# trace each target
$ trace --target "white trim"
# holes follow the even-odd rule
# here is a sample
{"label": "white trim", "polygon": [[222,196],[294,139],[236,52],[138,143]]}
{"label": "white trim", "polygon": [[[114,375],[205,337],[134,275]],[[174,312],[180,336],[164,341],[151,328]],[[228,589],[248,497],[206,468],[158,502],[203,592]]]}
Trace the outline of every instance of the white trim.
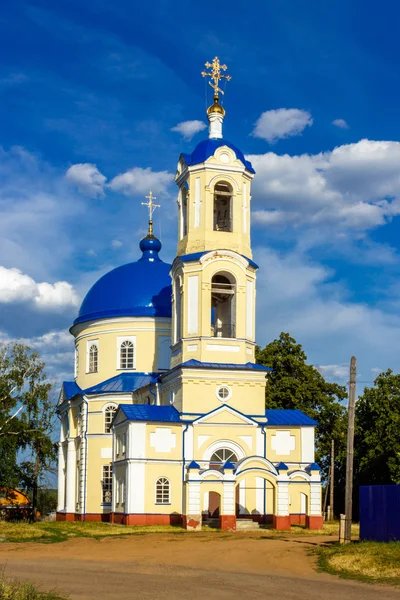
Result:
{"label": "white trim", "polygon": [[201,208],[200,185],[200,177],[197,177],[195,181],[195,211],[194,228],[199,228],[200,226],[201,212]]}
{"label": "white trim", "polygon": [[301,433],[300,431],[301,439],[301,461],[313,463],[315,460],[315,454],[314,431],[314,427],[301,427]]}
{"label": "white trim", "polygon": [[[207,423],[209,417],[213,415],[217,415],[222,412],[226,411],[231,414],[242,420],[245,424],[257,427],[259,426],[258,423],[251,418],[240,413],[231,407],[225,404],[213,410],[197,419],[194,420],[194,425],[201,424],[206,424],[211,425],[211,423]],[[236,426],[239,424],[234,423],[232,425]],[[223,424],[226,425],[231,425],[229,424]]]}
{"label": "white trim", "polygon": [[[223,250],[214,250],[207,253],[203,255],[199,258],[199,262],[202,264],[207,261],[211,260],[231,258],[240,263],[243,267],[248,268],[249,266],[249,262],[243,256],[239,254],[234,251],[222,249]],[[217,272],[221,269],[218,269],[214,272]]]}
{"label": "white trim", "polygon": [[234,346],[218,344],[207,344],[206,346],[206,350],[211,351],[231,352],[236,353],[236,352],[240,352],[240,346]]}
{"label": "white trim", "polygon": [[127,501],[127,511],[125,512],[143,514],[145,511],[145,472],[146,464],[139,462],[128,462],[128,479],[134,485],[130,485]]}
{"label": "white trim", "polygon": [[[235,453],[239,460],[243,459],[246,454],[242,447],[238,444],[230,440],[218,440],[209,446],[205,451],[201,460],[210,461],[213,454],[217,451],[222,449],[226,449],[230,450]],[[214,470],[215,473],[219,472]]]}
{"label": "white trim", "polygon": [[[265,469],[271,472],[274,476],[278,476],[278,473],[275,467],[269,460],[264,458],[260,456],[251,456],[246,458],[238,464],[237,468],[236,475],[237,476],[248,467],[247,466],[251,461],[256,461],[264,465]],[[255,471],[259,467],[254,467]]]}
{"label": "white trim", "polygon": [[253,339],[253,282],[247,279],[246,294],[246,337],[251,340]]}
{"label": "white trim", "polygon": [[[127,371],[131,371],[136,369],[136,356],[137,352],[136,341],[136,336],[118,336],[117,339],[117,367],[116,365],[117,370]],[[122,344],[127,341],[132,342],[133,346],[133,367],[127,369],[121,367],[120,354]]]}
{"label": "white trim", "polygon": [[198,275],[188,276],[187,297],[188,325],[188,333],[189,335],[198,333],[199,323],[199,279]]}
{"label": "white trim", "polygon": [[[219,174],[215,175],[209,182],[207,187],[208,187],[214,191],[215,186],[219,183],[227,180],[232,183],[237,192],[241,191],[237,182],[233,177],[229,175],[224,172],[221,172],[221,166],[218,167]],[[227,148],[228,154],[231,150],[226,146],[216,149],[219,150],[222,148]],[[224,170],[229,167],[224,164]]]}
{"label": "white trim", "polygon": [[247,233],[247,184],[245,181],[243,184],[243,188],[242,203],[243,201],[242,208],[242,221],[243,219],[242,227],[243,233]]}

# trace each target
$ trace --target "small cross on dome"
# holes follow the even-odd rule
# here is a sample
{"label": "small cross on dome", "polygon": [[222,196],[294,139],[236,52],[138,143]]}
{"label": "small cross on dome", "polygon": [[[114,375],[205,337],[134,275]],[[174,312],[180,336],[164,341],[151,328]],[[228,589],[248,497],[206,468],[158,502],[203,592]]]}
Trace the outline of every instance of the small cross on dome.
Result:
{"label": "small cross on dome", "polygon": [[150,191],[148,196],[144,197],[149,200],[147,201],[149,202],[142,202],[141,204],[148,207],[149,213],[149,224],[148,235],[151,236],[153,235],[153,214],[156,208],[160,207],[160,205],[153,202],[156,198],[157,197],[153,196],[152,191]]}

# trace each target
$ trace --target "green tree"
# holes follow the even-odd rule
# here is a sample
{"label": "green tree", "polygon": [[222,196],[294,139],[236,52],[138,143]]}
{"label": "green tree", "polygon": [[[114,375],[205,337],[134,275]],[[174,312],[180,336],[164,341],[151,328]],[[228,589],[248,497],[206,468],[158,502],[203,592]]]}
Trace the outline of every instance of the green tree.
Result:
{"label": "green tree", "polygon": [[[52,440],[52,433],[54,429],[55,403],[51,398],[51,385],[48,381],[45,372],[45,366],[38,354],[23,344],[17,342],[0,347],[0,459],[3,454],[7,458],[0,468],[0,487],[16,487],[18,483],[32,492],[33,507],[36,508],[38,489],[41,481],[55,459],[56,446]],[[18,456],[22,454],[25,459],[20,465],[18,462]],[[36,509],[32,512],[36,516]]]}
{"label": "green tree", "polygon": [[278,338],[274,340],[263,349],[256,347],[256,361],[273,369],[269,374],[266,390],[266,408],[298,409],[317,421],[319,425],[316,430],[317,459],[326,474],[330,459],[331,439],[335,440],[336,460],[339,466],[345,455],[346,408],[340,403],[347,397],[346,388],[335,383],[328,383],[314,366],[306,363],[307,357],[301,345],[287,333],[282,332]]}
{"label": "green tree", "polygon": [[359,484],[400,484],[400,374],[394,374],[391,369],[379,375],[375,380],[374,387],[364,389],[363,395],[359,397],[356,404],[355,455],[355,474]]}

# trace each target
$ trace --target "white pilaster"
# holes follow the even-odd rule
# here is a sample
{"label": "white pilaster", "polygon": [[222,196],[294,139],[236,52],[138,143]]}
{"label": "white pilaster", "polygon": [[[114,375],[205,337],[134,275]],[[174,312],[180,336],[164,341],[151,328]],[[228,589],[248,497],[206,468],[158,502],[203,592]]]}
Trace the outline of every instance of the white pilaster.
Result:
{"label": "white pilaster", "polygon": [[315,460],[315,452],[314,431],[314,427],[301,427],[301,461],[304,463],[308,462],[313,463]]}
{"label": "white pilaster", "polygon": [[58,500],[57,511],[65,511],[65,466],[66,461],[65,460],[65,454],[63,444],[60,442],[58,449]]}
{"label": "white pilaster", "polygon": [[188,489],[187,494],[187,515],[200,515],[201,513],[200,508],[201,510],[200,487],[200,482],[187,482]]}
{"label": "white pilaster", "polygon": [[321,486],[320,482],[310,482],[310,492],[309,515],[311,516],[321,516]]}
{"label": "white pilaster", "polygon": [[68,438],[67,453],[66,478],[66,484],[67,488],[66,495],[66,505],[65,509],[67,513],[75,513],[76,495],[75,489],[76,479],[76,447],[74,438]]}
{"label": "white pilaster", "polygon": [[235,482],[230,482],[224,481],[223,488],[222,515],[236,515],[235,506]]}
{"label": "white pilaster", "polygon": [[[128,468],[128,475],[127,480],[129,483],[129,491],[127,491],[126,513],[143,514],[145,511],[145,462],[136,462],[134,463],[129,463]],[[153,490],[149,489],[149,494],[153,493],[155,497],[155,488],[153,484]]]}
{"label": "white pilaster", "polygon": [[277,516],[287,516],[289,513],[289,489],[288,491],[289,484],[287,480],[277,481]]}

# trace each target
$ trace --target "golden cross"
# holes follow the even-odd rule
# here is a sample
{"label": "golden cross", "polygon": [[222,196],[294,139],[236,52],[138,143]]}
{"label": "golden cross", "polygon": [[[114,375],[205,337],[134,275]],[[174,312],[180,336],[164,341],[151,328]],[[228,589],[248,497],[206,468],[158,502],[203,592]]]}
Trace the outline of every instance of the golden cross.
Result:
{"label": "golden cross", "polygon": [[224,92],[219,86],[219,81],[222,79],[231,80],[231,75],[225,75],[220,71],[227,71],[227,65],[221,65],[218,57],[215,57],[211,63],[207,62],[204,65],[212,71],[202,71],[201,73],[203,77],[210,77],[211,81],[208,82],[214,91],[214,100],[218,100],[219,96],[219,93],[224,94]]}
{"label": "golden cross", "polygon": [[147,201],[149,202],[142,202],[141,204],[148,207],[149,211],[149,228],[148,233],[149,235],[153,235],[153,219],[152,221],[154,210],[158,207],[160,207],[160,205],[153,202],[156,198],[157,197],[153,196],[152,191],[150,191],[148,196],[144,197],[149,200]]}

